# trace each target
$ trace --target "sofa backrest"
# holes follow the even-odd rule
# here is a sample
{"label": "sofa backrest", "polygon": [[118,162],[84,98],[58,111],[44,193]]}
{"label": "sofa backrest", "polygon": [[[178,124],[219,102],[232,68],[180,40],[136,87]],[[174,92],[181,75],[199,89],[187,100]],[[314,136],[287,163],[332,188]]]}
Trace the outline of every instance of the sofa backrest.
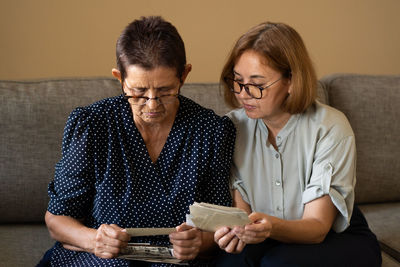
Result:
{"label": "sofa backrest", "polygon": [[75,107],[86,105],[108,96],[119,94],[121,89],[115,79],[77,79],[30,81],[0,81],[0,222],[33,222],[42,221],[46,210],[48,201],[47,192],[47,185],[53,177],[55,164],[60,158],[61,152],[61,141],[66,120],[69,114]]}
{"label": "sofa backrest", "polygon": [[[121,88],[119,83],[116,79],[108,78],[75,78],[56,80],[18,81],[0,81],[0,223],[17,222],[42,222],[48,204],[47,187],[54,174],[54,168],[61,155],[61,144],[64,127],[68,116],[75,107],[87,105],[104,98],[121,94]],[[230,110],[224,103],[217,84],[193,84],[185,84],[181,91],[183,95],[187,96],[206,107],[214,109],[220,116]]]}
{"label": "sofa backrest", "polygon": [[357,181],[355,190],[356,203],[372,203],[394,201],[400,201],[400,124],[399,120],[400,112],[400,76],[383,76],[348,74],[334,74],[322,78],[321,81],[328,95],[330,105],[344,112],[350,122],[356,137],[357,161]]}
{"label": "sofa backrest", "polygon": [[[54,167],[61,155],[61,144],[64,126],[69,114],[75,107],[87,105],[104,98],[120,94],[121,90],[119,82],[111,78],[79,78],[75,79],[29,81],[0,81],[0,223],[15,222],[41,222],[47,207],[47,186],[54,174]],[[358,181],[356,189],[358,202],[374,202],[399,199],[399,134],[399,124],[395,117],[399,113],[399,77],[347,77],[340,75],[323,78],[318,91],[320,101],[327,103],[329,98],[333,106],[343,111],[348,117],[356,134],[358,154]],[[197,84],[189,83],[182,88],[181,93],[206,107],[214,110],[221,116],[230,110],[224,103],[218,84],[214,83]]]}

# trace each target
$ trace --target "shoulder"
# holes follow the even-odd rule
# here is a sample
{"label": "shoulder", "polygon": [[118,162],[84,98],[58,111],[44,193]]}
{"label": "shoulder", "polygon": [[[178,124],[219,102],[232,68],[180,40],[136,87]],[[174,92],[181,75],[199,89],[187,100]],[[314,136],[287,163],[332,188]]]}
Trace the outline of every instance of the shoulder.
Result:
{"label": "shoulder", "polygon": [[116,97],[106,98],[91,104],[87,106],[75,108],[70,114],[68,118],[66,127],[78,127],[78,126],[82,127],[96,126],[101,127],[101,122],[106,121],[107,117],[119,110],[117,107],[121,106],[123,104],[121,95]]}
{"label": "shoulder", "polygon": [[120,108],[124,103],[123,98],[120,94],[119,96],[112,97],[103,99],[92,104],[86,107],[85,106],[86,111],[90,113],[92,116],[97,117],[101,116],[113,111],[119,110],[119,106]]}
{"label": "shoulder", "polygon": [[225,116],[220,116],[216,114],[213,110],[205,108],[192,100],[183,96],[180,96],[181,106],[178,115],[181,119],[188,123],[193,127],[198,127],[202,129],[208,130],[212,130],[220,127],[229,129],[234,131],[234,127],[230,119]]}
{"label": "shoulder", "polygon": [[240,108],[241,109],[236,109],[226,114],[227,117],[231,120],[235,127],[239,135],[241,133],[245,134],[248,132],[252,132],[256,129],[258,124],[258,120],[249,118],[246,114],[244,109]]}
{"label": "shoulder", "polygon": [[308,108],[306,112],[300,115],[300,128],[307,128],[312,130],[317,131],[318,135],[322,136],[326,136],[334,139],[341,140],[348,137],[354,137],[354,133],[348,120],[344,113],[330,106],[321,103],[317,101],[317,102]]}
{"label": "shoulder", "polygon": [[114,97],[106,98],[93,103],[87,106],[81,107],[76,108],[71,114],[76,114],[76,116],[88,116],[94,118],[92,119],[98,118],[112,111],[118,110],[116,109],[124,104],[123,103],[122,99],[123,100],[122,96],[116,96]]}

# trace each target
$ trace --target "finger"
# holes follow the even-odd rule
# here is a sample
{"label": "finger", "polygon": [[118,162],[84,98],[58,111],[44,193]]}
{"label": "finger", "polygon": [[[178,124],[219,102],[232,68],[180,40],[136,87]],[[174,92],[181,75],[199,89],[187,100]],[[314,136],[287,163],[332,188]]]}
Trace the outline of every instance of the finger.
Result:
{"label": "finger", "polygon": [[252,213],[248,216],[251,221],[253,221],[253,223],[258,223],[258,222],[267,220],[267,215],[263,213],[258,212],[254,212]]}
{"label": "finger", "polygon": [[113,258],[115,256],[111,253],[105,252],[101,252],[99,253],[95,253],[96,256],[100,258],[109,259]]}
{"label": "finger", "polygon": [[232,253],[236,251],[236,247],[239,241],[239,238],[237,237],[233,237],[230,241],[225,247],[225,251],[229,253]]}
{"label": "finger", "polygon": [[239,253],[244,249],[244,248],[246,245],[246,243],[239,239],[239,241],[236,247],[236,251],[234,252]]}
{"label": "finger", "polygon": [[128,244],[116,239],[112,239],[107,237],[100,238],[102,239],[96,237],[95,244],[95,249],[99,251],[104,252],[119,253],[119,252],[121,248],[126,246]]}
{"label": "finger", "polygon": [[173,248],[173,254],[177,259],[186,260],[190,260],[196,258],[199,252],[199,248],[197,247],[182,247],[174,245]]}
{"label": "finger", "polygon": [[169,236],[171,240],[188,240],[195,239],[200,237],[201,239],[201,232],[199,229],[195,228],[192,228],[182,231],[175,232],[170,234]]}
{"label": "finger", "polygon": [[185,240],[175,239],[170,239],[171,244],[172,243],[174,252],[176,257],[179,259],[189,260],[193,259],[199,254],[201,245],[202,245],[202,241],[201,236],[197,236],[197,238]]}
{"label": "finger", "polygon": [[189,230],[191,233],[184,232],[184,233],[171,235],[170,240],[171,243],[178,246],[182,247],[186,247],[201,246],[202,240],[202,232],[196,229],[191,229],[193,230]]}
{"label": "finger", "polygon": [[245,231],[245,227],[242,227],[236,226],[232,229],[233,233],[235,233],[236,235],[240,234],[243,234]]}
{"label": "finger", "polygon": [[248,244],[254,244],[259,243],[263,241],[267,238],[266,235],[266,233],[262,232],[258,232],[260,233],[246,231],[246,232],[244,235],[238,236],[242,241]]}
{"label": "finger", "polygon": [[232,239],[236,237],[236,235],[231,231],[228,232],[228,233],[219,239],[217,243],[221,249],[225,249],[231,241]]}
{"label": "finger", "polygon": [[107,233],[111,235],[111,237],[127,242],[130,241],[131,237],[126,231],[126,229],[122,228],[115,224],[112,224],[107,227],[108,231],[110,231],[111,232]]}
{"label": "finger", "polygon": [[227,234],[230,230],[228,227],[221,227],[223,228],[219,228],[214,234],[214,241],[218,244],[219,239],[220,239]]}
{"label": "finger", "polygon": [[[123,247],[127,245],[127,243],[130,239],[128,234],[120,232],[123,234],[122,238],[119,233],[116,233],[115,229],[114,229],[108,225],[101,225],[97,231],[95,239],[96,243],[96,246],[100,246],[105,245],[103,246],[118,247]],[[124,235],[128,235],[128,238],[123,238]],[[121,240],[117,238],[121,238],[123,240]]]}
{"label": "finger", "polygon": [[185,223],[187,222],[185,222],[180,225],[176,227],[176,230],[179,232],[189,230],[193,228],[195,228],[189,225]]}
{"label": "finger", "polygon": [[102,258],[111,258],[115,257],[120,253],[120,249],[116,247],[113,247],[102,244],[96,244],[95,251],[95,255]]}

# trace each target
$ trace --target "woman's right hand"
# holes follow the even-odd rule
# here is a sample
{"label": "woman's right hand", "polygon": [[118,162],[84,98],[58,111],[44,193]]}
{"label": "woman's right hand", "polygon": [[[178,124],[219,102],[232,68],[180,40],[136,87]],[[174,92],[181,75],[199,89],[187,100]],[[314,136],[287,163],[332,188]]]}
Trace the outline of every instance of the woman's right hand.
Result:
{"label": "woman's right hand", "polygon": [[113,258],[118,256],[122,248],[126,247],[131,237],[126,231],[126,230],[114,224],[109,225],[107,224],[103,224],[97,229],[93,247],[93,252],[97,257],[104,258]]}
{"label": "woman's right hand", "polygon": [[254,212],[249,215],[249,219],[253,222],[243,227],[236,227],[232,229],[232,232],[241,240],[247,244],[255,244],[263,242],[266,239],[270,237],[272,229],[271,217],[265,213]]}
{"label": "woman's right hand", "polygon": [[[241,252],[245,246],[245,242],[239,239],[234,232],[234,231],[227,227],[223,227],[219,229],[214,233],[214,240],[218,245],[221,249],[225,250],[226,252],[236,254]],[[242,228],[244,227],[239,227]]]}

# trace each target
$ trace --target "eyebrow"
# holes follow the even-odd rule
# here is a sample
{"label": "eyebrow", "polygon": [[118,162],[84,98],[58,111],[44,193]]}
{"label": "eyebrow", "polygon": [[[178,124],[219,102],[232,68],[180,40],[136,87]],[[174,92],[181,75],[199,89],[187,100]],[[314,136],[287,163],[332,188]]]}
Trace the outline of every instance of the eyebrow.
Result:
{"label": "eyebrow", "polygon": [[[129,84],[125,81],[126,85],[128,88],[129,89],[134,89],[147,90],[150,88],[146,87],[138,86],[133,86]],[[162,86],[154,88],[156,90],[169,89],[173,89],[177,86],[173,85],[164,85],[166,86]]]}
{"label": "eyebrow", "polygon": [[[265,80],[266,77],[261,75],[255,74],[257,75],[251,75],[250,77],[251,79],[258,78],[264,78]],[[233,72],[235,75],[242,76],[242,75],[237,72],[238,71],[233,70]]]}

